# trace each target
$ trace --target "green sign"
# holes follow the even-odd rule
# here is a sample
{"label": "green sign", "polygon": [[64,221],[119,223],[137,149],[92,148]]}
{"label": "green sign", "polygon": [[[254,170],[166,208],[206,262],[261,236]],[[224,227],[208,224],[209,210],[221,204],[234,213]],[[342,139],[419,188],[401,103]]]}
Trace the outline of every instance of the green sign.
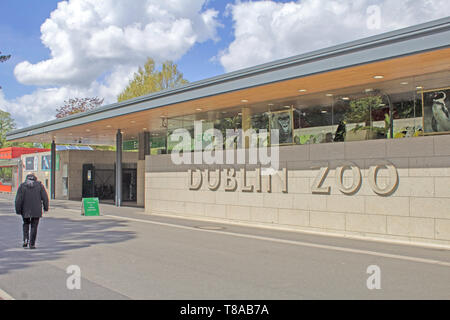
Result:
{"label": "green sign", "polygon": [[136,140],[131,140],[127,141],[124,141],[123,144],[123,151],[129,151],[138,150],[138,141]]}
{"label": "green sign", "polygon": [[97,198],[83,198],[82,201],[82,214],[86,216],[98,216],[100,215],[99,204],[99,199]]}

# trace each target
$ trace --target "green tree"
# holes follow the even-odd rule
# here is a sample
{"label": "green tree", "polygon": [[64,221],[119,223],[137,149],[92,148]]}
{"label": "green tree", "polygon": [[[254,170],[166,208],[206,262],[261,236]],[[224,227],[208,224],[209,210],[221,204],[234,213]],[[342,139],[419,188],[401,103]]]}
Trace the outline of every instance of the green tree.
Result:
{"label": "green tree", "polygon": [[[0,63],[7,61],[9,58],[10,60],[11,55],[1,55],[1,51],[0,53]],[[0,89],[2,88],[0,85]]]}
{"label": "green tree", "polygon": [[0,54],[0,62],[4,62],[8,60],[9,58],[10,60],[11,55],[1,55],[1,51]]}
{"label": "green tree", "polygon": [[62,118],[74,114],[89,111],[101,106],[104,100],[97,97],[93,98],[75,98],[64,101],[64,105],[56,109],[57,115],[56,113],[56,118]]}
{"label": "green tree", "polygon": [[382,103],[382,96],[368,96],[361,98],[357,99],[350,102],[350,108],[345,114],[344,119],[349,123],[357,123],[364,122],[366,126],[371,126],[371,112],[379,108]]}
{"label": "green tree", "polygon": [[149,57],[143,68],[139,67],[138,71],[125,89],[118,97],[119,102],[142,96],[153,92],[157,92],[165,89],[174,88],[188,83],[188,81],[183,78],[183,74],[179,71],[177,65],[170,61],[167,61],[163,63],[161,70],[156,69],[155,61]]}
{"label": "green tree", "polygon": [[116,147],[114,146],[103,146],[91,145],[89,146],[96,150],[107,151],[115,151],[116,149]]}
{"label": "green tree", "polygon": [[6,136],[7,132],[8,132],[15,129],[16,127],[14,119],[11,116],[8,112],[0,110],[0,148],[10,147],[8,146],[12,145],[6,141]]}

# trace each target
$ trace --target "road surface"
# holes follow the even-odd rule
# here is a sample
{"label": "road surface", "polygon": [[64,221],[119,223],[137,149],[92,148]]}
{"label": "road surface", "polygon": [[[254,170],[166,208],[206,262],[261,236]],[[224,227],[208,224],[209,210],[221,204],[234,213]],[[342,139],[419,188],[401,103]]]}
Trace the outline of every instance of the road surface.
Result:
{"label": "road surface", "polygon": [[[139,208],[117,208],[107,205],[101,205],[102,217],[81,217],[79,202],[53,201],[50,212],[41,220],[36,250],[22,249],[21,244],[21,218],[14,214],[11,198],[0,196],[0,290],[16,299],[282,299],[450,299],[450,250],[434,249],[314,235],[301,233],[146,215]],[[75,274],[66,272],[69,266],[76,266],[81,272],[80,289],[68,290],[68,278]],[[367,284],[369,276],[372,287],[380,284],[380,289],[369,290]],[[368,268],[379,272],[368,274]]]}

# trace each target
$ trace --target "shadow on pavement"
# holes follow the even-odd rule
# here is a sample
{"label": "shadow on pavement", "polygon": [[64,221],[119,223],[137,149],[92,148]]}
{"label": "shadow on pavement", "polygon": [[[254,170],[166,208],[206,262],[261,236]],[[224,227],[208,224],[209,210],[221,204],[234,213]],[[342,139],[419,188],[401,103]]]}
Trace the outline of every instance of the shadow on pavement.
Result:
{"label": "shadow on pavement", "polygon": [[36,250],[22,249],[22,217],[12,214],[10,215],[0,215],[0,274],[5,274],[11,271],[27,267],[34,262],[55,260],[62,257],[66,253],[71,250],[79,249],[101,244],[110,244],[127,241],[136,237],[135,232],[120,228],[127,228],[129,223],[110,219],[96,218],[95,219],[88,217],[82,220],[78,220],[62,217],[45,217],[40,221],[36,246]]}

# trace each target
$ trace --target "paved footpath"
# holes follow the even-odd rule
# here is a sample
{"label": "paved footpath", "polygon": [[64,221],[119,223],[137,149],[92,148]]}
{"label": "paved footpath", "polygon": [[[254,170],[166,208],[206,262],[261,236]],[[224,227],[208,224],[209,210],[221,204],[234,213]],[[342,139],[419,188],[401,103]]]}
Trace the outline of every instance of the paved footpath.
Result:
{"label": "paved footpath", "polygon": [[[147,215],[137,208],[118,208],[108,205],[101,205],[102,217],[84,217],[80,215],[80,202],[52,201],[50,213],[41,220],[36,250],[21,249],[21,219],[13,213],[12,197],[0,195],[0,296],[5,300],[5,293],[16,299],[450,299],[450,250],[435,249],[322,236],[300,233]],[[67,267],[77,265],[81,272],[81,290],[68,290],[67,285]],[[367,268],[372,265],[379,266],[381,289],[368,290],[367,285]]]}

